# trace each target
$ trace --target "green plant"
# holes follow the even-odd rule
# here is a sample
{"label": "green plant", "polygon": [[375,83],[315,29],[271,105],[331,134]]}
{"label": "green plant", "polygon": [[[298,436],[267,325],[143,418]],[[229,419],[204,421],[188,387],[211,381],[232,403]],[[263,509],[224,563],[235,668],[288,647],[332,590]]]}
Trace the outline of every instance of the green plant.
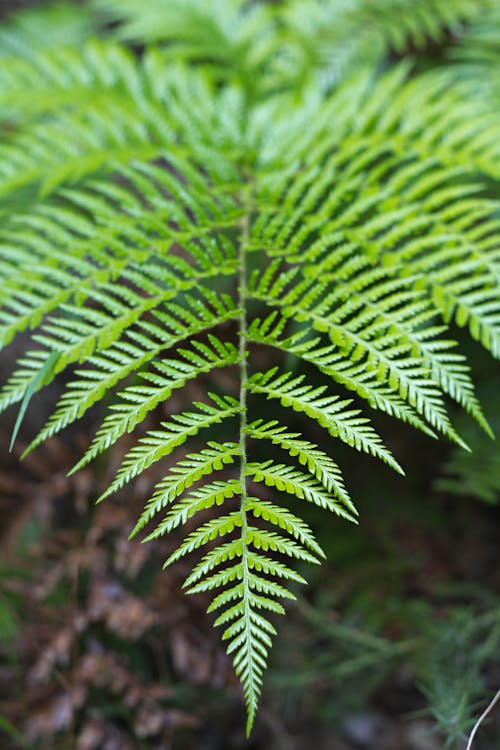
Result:
{"label": "green plant", "polygon": [[[155,487],[133,534],[149,527],[148,540],[186,526],[189,533],[165,564],[211,545],[185,582],[189,593],[215,592],[208,611],[215,612],[244,689],[251,731],[274,628],[273,620],[302,578],[302,562],[316,563],[325,555],[299,511],[303,500],[354,522],[357,515],[336,462],[307,433],[309,420],[353,449],[375,456],[400,472],[399,464],[363,413],[367,404],[435,437],[438,433],[464,446],[448,416],[447,398],[454,400],[490,432],[474,392],[465,357],[458,352],[448,330],[453,323],[464,328],[496,357],[500,355],[500,316],[497,182],[500,176],[500,120],[488,101],[471,93],[469,82],[456,82],[453,66],[417,74],[410,61],[389,65],[389,52],[424,46],[491,7],[491,2],[425,2],[417,12],[407,0],[392,0],[376,18],[376,53],[366,60],[364,26],[373,4],[359,3],[347,13],[340,2],[245,3],[241,0],[144,4],[101,0],[89,24],[110,16],[118,19],[117,36],[146,46],[140,54],[110,38],[106,25],[92,40],[84,32],[72,46],[8,56],[0,72],[0,217],[1,338],[5,345],[30,328],[34,343],[0,393],[0,409],[21,403],[14,439],[32,395],[67,371],[65,392],[29,451],[85,414],[96,402],[108,405],[100,429],[76,470],[108,449],[176,391],[202,377],[207,394],[143,435],[127,455],[102,500],[172,453],[165,479]],[[339,33],[352,46],[339,66],[333,56]],[[178,451],[188,440],[212,431],[195,452]],[[5,30],[6,37],[26,33],[19,24]],[[339,14],[339,24],[330,23],[329,7]],[[267,458],[272,445],[283,458]],[[320,387],[310,380],[313,370],[322,380]],[[216,382],[221,368],[232,376]],[[352,62],[367,63],[354,72]]]}
{"label": "green plant", "polygon": [[459,748],[475,722],[470,716],[475,713],[485,691],[481,671],[485,663],[497,653],[500,634],[498,608],[482,616],[456,608],[445,622],[434,624],[434,631],[430,639],[431,647],[417,662],[423,690],[429,700],[436,723],[444,731],[446,738],[445,747]]}

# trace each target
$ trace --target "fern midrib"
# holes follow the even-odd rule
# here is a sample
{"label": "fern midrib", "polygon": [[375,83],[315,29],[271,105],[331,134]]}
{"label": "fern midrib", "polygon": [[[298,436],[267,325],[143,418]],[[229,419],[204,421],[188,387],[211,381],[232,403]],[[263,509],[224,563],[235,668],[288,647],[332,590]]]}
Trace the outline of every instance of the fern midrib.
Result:
{"label": "fern midrib", "polygon": [[241,417],[240,418],[240,435],[239,439],[241,460],[240,465],[240,473],[242,488],[242,501],[241,510],[244,515],[246,496],[246,466],[247,462],[246,445],[247,414],[248,376],[247,350],[248,342],[248,326],[246,309],[248,296],[247,279],[247,266],[246,257],[250,226],[250,212],[248,208],[241,221],[241,236],[238,261],[239,267],[238,290],[239,325],[239,355],[240,385],[239,400]]}
{"label": "fern midrib", "polygon": [[249,194],[243,193],[242,202],[245,207],[245,211],[240,223],[241,237],[239,247],[238,307],[240,311],[239,318],[239,352],[240,386],[239,398],[240,412],[240,434],[239,439],[241,500],[240,505],[241,525],[242,571],[243,595],[243,611],[245,635],[245,646],[248,656],[248,665],[247,684],[244,676],[242,675],[246,695],[248,716],[247,721],[247,737],[250,733],[255,716],[255,708],[257,692],[252,666],[252,653],[253,649],[251,627],[251,593],[249,584],[250,576],[247,541],[248,533],[247,507],[248,503],[247,482],[247,439],[248,361],[248,331],[247,308],[248,300],[247,257],[250,233],[250,223],[251,211]]}

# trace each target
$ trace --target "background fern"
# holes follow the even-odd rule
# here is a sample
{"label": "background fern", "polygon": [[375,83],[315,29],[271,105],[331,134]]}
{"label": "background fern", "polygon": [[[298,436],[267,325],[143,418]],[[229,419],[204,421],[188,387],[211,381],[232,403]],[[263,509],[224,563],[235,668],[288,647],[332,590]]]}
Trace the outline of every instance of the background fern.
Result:
{"label": "background fern", "polygon": [[[354,522],[357,514],[335,459],[292,427],[293,411],[355,450],[373,455],[401,473],[399,464],[369,421],[369,407],[466,447],[448,415],[453,400],[491,434],[473,389],[466,357],[457,350],[450,326],[465,328],[497,359],[500,354],[498,199],[500,119],[489,101],[470,89],[476,66],[462,82],[452,66],[420,73],[407,61],[387,66],[388,54],[438,41],[493,6],[488,2],[392,4],[290,2],[278,6],[222,1],[140,5],[102,0],[96,16],[58,7],[54,30],[74,29],[66,47],[33,50],[31,30],[38,22],[13,22],[5,37],[8,54],[0,74],[0,279],[0,336],[5,345],[28,330],[33,342],[0,393],[0,409],[19,403],[21,418],[33,394],[67,370],[64,393],[31,448],[81,418],[96,402],[107,404],[100,428],[76,470],[142,424],[146,415],[197,377],[209,385],[202,401],[173,409],[160,428],[141,435],[128,453],[103,499],[172,454],[171,469],[152,491],[134,531],[156,538],[186,525],[186,537],[174,550],[169,536],[166,566],[193,552],[199,556],[185,584],[189,593],[208,592],[244,690],[251,732],[275,628],[274,618],[304,578],[295,566],[319,561],[325,554],[299,512],[305,501]],[[105,25],[99,39],[85,39],[108,16],[121,22],[111,36]],[[259,367],[261,351],[273,351],[277,367]],[[184,444],[201,433],[206,446],[194,454]],[[265,459],[270,442],[281,450],[281,460]],[[118,40],[130,40],[145,46],[140,55]],[[479,27],[462,43],[472,50]],[[227,368],[232,377],[222,381],[217,374]],[[323,384],[308,381],[313,370]]]}

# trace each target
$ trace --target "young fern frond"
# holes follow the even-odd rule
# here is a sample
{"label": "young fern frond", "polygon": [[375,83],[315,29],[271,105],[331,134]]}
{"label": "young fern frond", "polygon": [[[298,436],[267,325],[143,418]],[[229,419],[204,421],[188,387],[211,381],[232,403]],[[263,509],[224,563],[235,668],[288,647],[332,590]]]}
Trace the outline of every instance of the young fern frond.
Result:
{"label": "young fern frond", "polygon": [[[132,1],[99,0],[97,4],[125,22],[117,31],[122,38],[166,43],[137,57],[121,44],[102,40],[13,60],[0,75],[0,216],[0,339],[5,346],[22,334],[33,340],[0,393],[0,411],[18,402],[23,412],[31,395],[65,372],[64,392],[28,451],[78,420],[105,397],[107,407],[92,443],[73,471],[84,466],[138,428],[143,430],[100,499],[121,490],[155,463],[165,468],[131,534],[144,533],[147,540],[167,536],[167,566],[187,555],[197,556],[185,585],[189,593],[207,593],[245,691],[250,732],[255,716],[277,615],[303,579],[301,563],[317,563],[325,554],[299,511],[305,502],[354,522],[357,514],[334,456],[309,439],[310,423],[334,447],[337,440],[403,471],[365,414],[365,407],[376,408],[434,437],[439,433],[464,446],[446,411],[451,397],[489,431],[471,382],[468,365],[447,332],[452,323],[465,328],[496,357],[500,357],[499,204],[489,188],[500,180],[500,120],[485,104],[472,111],[467,86],[438,71],[411,78],[408,65],[396,65],[381,77],[368,70],[327,78],[337,27],[323,37],[330,5],[350,29],[374,14],[372,4],[356,2],[348,14],[336,3],[295,2],[263,5],[224,0],[159,3],[163,20]],[[430,0],[420,5],[393,0],[373,28],[380,54],[442,38],[444,31],[473,18],[488,2]],[[207,397],[171,411],[169,396],[189,392],[195,379]],[[307,87],[298,71],[311,42],[322,40]],[[159,407],[163,414],[159,427],[153,424]],[[310,10],[308,26],[296,24]],[[185,530],[183,542],[171,532]]]}

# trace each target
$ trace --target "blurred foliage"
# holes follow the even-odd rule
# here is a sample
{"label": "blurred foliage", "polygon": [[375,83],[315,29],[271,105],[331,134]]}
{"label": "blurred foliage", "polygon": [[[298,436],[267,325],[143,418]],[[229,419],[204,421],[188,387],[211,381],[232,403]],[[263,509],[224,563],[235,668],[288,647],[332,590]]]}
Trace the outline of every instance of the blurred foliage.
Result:
{"label": "blurred foliage", "polygon": [[480,616],[471,608],[452,608],[443,621],[428,623],[425,644],[418,649],[417,674],[433,715],[445,738],[445,746],[459,750],[474,721],[472,716],[479,709],[486,693],[483,674],[486,665],[500,653],[500,604],[496,603],[496,608]]}
{"label": "blurred foliage", "polygon": [[[487,503],[496,504],[500,499],[500,454],[497,440],[493,440],[482,431],[469,419],[464,419],[462,415],[457,415],[456,425],[460,433],[471,448],[469,454],[462,451],[452,450],[449,457],[442,467],[443,476],[436,480],[435,485],[437,489],[456,495],[477,498]],[[496,378],[492,378],[479,389],[479,395],[481,402],[487,405],[492,431],[496,436],[500,436],[500,389]]]}
{"label": "blurred foliage", "polygon": [[7,23],[0,29],[0,58],[13,55],[30,58],[41,50],[57,49],[58,47],[79,45],[85,41],[92,33],[96,29],[97,23],[95,16],[89,12],[88,7],[66,2],[53,2],[47,5],[29,8],[7,19]]}

